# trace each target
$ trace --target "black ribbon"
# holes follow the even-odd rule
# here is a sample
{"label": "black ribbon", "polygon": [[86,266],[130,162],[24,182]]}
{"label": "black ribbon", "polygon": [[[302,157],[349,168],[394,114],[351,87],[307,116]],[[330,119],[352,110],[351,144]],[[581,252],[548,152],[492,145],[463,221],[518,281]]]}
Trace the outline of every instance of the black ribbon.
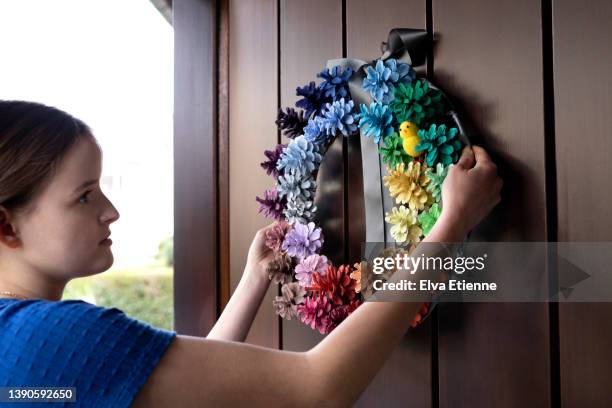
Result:
{"label": "black ribbon", "polygon": [[426,57],[431,44],[431,38],[427,31],[421,29],[401,28],[394,28],[389,32],[387,42],[381,43],[381,50],[383,54],[380,59],[385,60],[389,58],[393,58],[409,64],[414,67],[423,65],[426,61]]}

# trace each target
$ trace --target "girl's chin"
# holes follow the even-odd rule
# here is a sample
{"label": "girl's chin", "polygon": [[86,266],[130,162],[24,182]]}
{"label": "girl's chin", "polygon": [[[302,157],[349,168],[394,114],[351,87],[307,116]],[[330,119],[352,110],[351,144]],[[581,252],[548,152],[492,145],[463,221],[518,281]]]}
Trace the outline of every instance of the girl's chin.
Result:
{"label": "girl's chin", "polygon": [[101,273],[109,269],[113,265],[114,261],[114,257],[112,251],[107,247],[103,254],[99,256],[89,265],[91,270],[93,269],[89,275],[93,275]]}
{"label": "girl's chin", "polygon": [[104,271],[108,270],[113,264],[114,262],[114,257],[111,251],[109,249],[108,253],[109,253],[107,262],[104,266],[103,272]]}

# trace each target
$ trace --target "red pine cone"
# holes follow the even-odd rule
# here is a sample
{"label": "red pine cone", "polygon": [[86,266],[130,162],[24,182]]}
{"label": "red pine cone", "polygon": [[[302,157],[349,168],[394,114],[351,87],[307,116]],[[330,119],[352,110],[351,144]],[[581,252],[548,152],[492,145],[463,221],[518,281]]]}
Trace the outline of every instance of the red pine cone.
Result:
{"label": "red pine cone", "polygon": [[355,299],[346,305],[342,305],[336,306],[330,311],[329,316],[329,323],[327,327],[327,331],[330,332],[333,330],[361,304],[360,299]]}
{"label": "red pine cone", "polygon": [[326,296],[330,299],[332,304],[338,305],[349,304],[357,295],[355,289],[356,285],[356,281],[349,277],[350,271],[350,265],[342,265],[337,268],[332,265],[329,265],[326,275],[322,276],[317,272],[312,273],[312,285],[306,289],[315,292],[320,296]]}

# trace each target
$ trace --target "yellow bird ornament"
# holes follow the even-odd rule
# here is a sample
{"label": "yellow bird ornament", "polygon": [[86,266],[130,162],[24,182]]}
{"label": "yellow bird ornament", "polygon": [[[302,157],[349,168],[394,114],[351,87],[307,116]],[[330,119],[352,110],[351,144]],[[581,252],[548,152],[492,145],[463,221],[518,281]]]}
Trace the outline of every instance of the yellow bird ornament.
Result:
{"label": "yellow bird ornament", "polygon": [[403,141],[403,148],[406,153],[412,157],[415,158],[421,155],[422,151],[418,153],[415,149],[421,140],[418,134],[419,129],[413,122],[405,121],[400,124],[400,135]]}

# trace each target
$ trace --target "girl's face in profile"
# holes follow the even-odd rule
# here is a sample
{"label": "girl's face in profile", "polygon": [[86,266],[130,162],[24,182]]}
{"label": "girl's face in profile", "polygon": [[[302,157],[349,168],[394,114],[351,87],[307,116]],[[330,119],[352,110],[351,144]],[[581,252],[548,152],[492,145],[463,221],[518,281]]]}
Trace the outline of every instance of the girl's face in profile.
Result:
{"label": "girl's face in profile", "polygon": [[31,210],[18,217],[16,221],[21,245],[17,250],[20,261],[27,263],[29,267],[60,279],[70,279],[102,272],[110,267],[114,261],[110,243],[104,241],[110,234],[110,224],[119,219],[119,213],[101,190],[99,183],[102,165],[102,154],[98,145],[90,136],[79,138],[59,164],[54,174],[31,203]]}

